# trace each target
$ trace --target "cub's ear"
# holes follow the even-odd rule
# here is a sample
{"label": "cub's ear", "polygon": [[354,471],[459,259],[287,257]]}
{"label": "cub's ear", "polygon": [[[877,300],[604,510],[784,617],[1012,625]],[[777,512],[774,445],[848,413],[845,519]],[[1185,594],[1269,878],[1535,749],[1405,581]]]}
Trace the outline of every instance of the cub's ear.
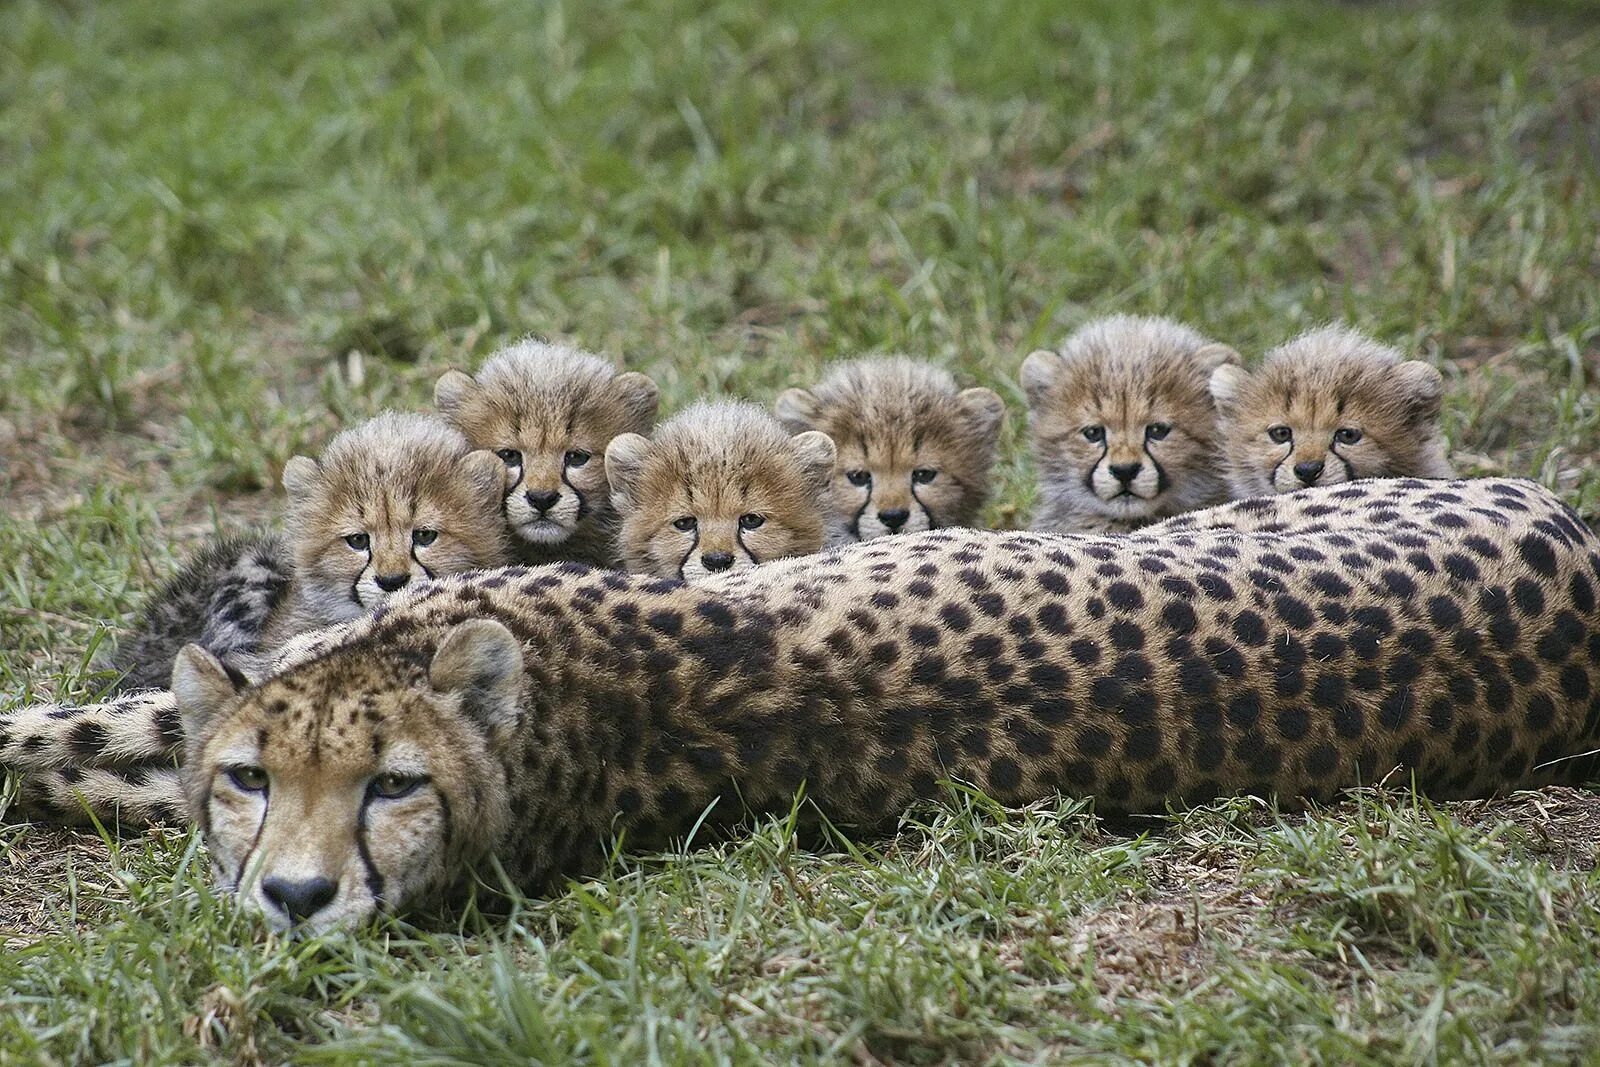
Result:
{"label": "cub's ear", "polygon": [[638,433],[626,433],[615,436],[607,446],[604,457],[605,470],[610,487],[612,503],[622,512],[631,511],[637,505],[643,472],[650,447],[650,441]]}
{"label": "cub's ear", "polygon": [[1393,379],[1404,399],[1409,417],[1416,423],[1437,419],[1441,411],[1443,392],[1443,379],[1439,370],[1428,363],[1418,360],[1401,362],[1392,371]]}
{"label": "cub's ear", "polygon": [[997,438],[1005,412],[1005,403],[997,393],[987,388],[976,387],[963,390],[956,396],[956,401],[974,434],[991,442]]}
{"label": "cub's ear", "polygon": [[470,397],[478,391],[479,387],[476,381],[470,376],[458,370],[448,370],[436,382],[434,390],[434,402],[439,411],[448,416],[457,413]]}
{"label": "cub's ear", "polygon": [[814,394],[803,388],[790,388],[780,394],[774,404],[774,412],[780,423],[792,434],[799,434],[814,429],[818,421],[820,405]]}
{"label": "cub's ear", "polygon": [[808,482],[815,491],[821,491],[831,483],[836,461],[837,452],[835,444],[829,436],[819,431],[806,431],[791,437],[791,445]]}
{"label": "cub's ear", "polygon": [[489,732],[497,732],[514,727],[522,716],[521,695],[523,675],[523,648],[508,628],[492,619],[473,619],[458,624],[449,631],[435,653],[429,667],[428,682],[434,692],[459,695],[461,708]]}
{"label": "cub's ear", "polygon": [[1239,399],[1239,395],[1249,379],[1249,374],[1241,366],[1231,363],[1224,363],[1213,370],[1208,383],[1210,392],[1218,410],[1225,414],[1230,412]]}
{"label": "cub's ear", "polygon": [[251,683],[241,672],[227,664],[200,645],[191,643],[184,646],[175,658],[171,681],[171,685],[186,741],[197,741],[208,735],[220,716]]}
{"label": "cub's ear", "polygon": [[1060,353],[1048,350],[1037,350],[1030,354],[1024,361],[1020,369],[1019,378],[1030,408],[1039,408],[1044,404],[1051,390],[1063,371],[1065,362]]}
{"label": "cub's ear", "polygon": [[1241,364],[1242,360],[1238,352],[1229,345],[1213,342],[1202,346],[1195,351],[1191,358],[1205,371],[1212,372],[1220,366]]}
{"label": "cub's ear", "polygon": [[498,504],[507,492],[508,467],[494,452],[481,449],[472,451],[461,457],[459,463],[462,475],[472,487]]}
{"label": "cub's ear", "polygon": [[659,408],[659,389],[652,379],[639,372],[626,372],[615,376],[610,386],[627,413],[626,429],[636,433],[647,433],[653,425]]}
{"label": "cub's ear", "polygon": [[301,500],[310,494],[323,484],[323,475],[320,467],[316,460],[305,456],[294,456],[286,463],[282,476],[282,484],[292,500]]}

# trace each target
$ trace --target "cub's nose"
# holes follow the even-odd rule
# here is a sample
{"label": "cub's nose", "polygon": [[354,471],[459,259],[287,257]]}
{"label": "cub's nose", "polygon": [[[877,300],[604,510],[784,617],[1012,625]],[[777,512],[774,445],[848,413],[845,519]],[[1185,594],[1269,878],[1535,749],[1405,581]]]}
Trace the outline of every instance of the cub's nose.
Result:
{"label": "cub's nose", "polygon": [[715,572],[726,570],[732,567],[734,560],[732,552],[712,552],[704,553],[701,558],[703,564],[707,570]]}
{"label": "cub's nose", "polygon": [[1114,477],[1122,486],[1127,487],[1140,472],[1142,468],[1142,462],[1111,464],[1108,468]]}
{"label": "cub's nose", "polygon": [[545,513],[559,501],[560,495],[558,491],[543,490],[545,491],[528,491],[525,495],[527,502],[541,514]]}
{"label": "cub's nose", "polygon": [[374,578],[375,582],[382,591],[392,593],[406,586],[410,580],[410,574],[397,574],[395,575],[379,575]]}
{"label": "cub's nose", "polygon": [[879,521],[892,532],[897,532],[906,524],[910,516],[909,510],[904,508],[880,510],[877,514]]}
{"label": "cub's nose", "polygon": [[1325,466],[1325,460],[1298,462],[1293,467],[1293,471],[1296,476],[1303,484],[1310,485],[1314,483],[1324,470]]}
{"label": "cub's nose", "polygon": [[262,891],[269,901],[293,921],[305,920],[330,903],[338,891],[338,884],[326,878],[318,877],[302,880],[293,880],[276,877],[268,877],[262,881]]}

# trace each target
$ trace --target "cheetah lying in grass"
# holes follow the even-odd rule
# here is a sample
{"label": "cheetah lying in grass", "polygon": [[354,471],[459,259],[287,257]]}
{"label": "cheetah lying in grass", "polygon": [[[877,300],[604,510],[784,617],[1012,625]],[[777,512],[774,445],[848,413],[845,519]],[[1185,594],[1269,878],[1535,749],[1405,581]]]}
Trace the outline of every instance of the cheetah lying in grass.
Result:
{"label": "cheetah lying in grass", "polygon": [[[1312,801],[1399,771],[1441,797],[1592,776],[1600,721],[1600,541],[1554,497],[1530,481],[1465,482],[1372,481],[1220,506],[1116,539],[950,530],[892,538],[692,585],[563,565],[448,577],[401,596],[372,616],[304,639],[275,677],[251,688],[194,645],[182,653],[173,678],[184,740],[181,772],[144,769],[140,788],[171,788],[176,773],[221,882],[273,923],[321,929],[459,894],[492,858],[529,891],[596,869],[614,833],[638,847],[683,835],[711,803],[714,817],[787,809],[798,786],[835,823],[882,829],[946,778],[970,782],[1008,805],[1063,793],[1093,796],[1102,813],[1134,812],[1241,791]],[[55,744],[29,732],[88,712],[21,710],[6,723],[5,760],[23,766]],[[56,754],[54,776],[89,784],[89,747]]]}

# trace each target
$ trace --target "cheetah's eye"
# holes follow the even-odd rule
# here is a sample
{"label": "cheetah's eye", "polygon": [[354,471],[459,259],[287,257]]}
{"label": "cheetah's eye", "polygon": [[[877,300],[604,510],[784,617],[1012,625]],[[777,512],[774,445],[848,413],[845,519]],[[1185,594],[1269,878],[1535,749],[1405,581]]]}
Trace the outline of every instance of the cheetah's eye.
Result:
{"label": "cheetah's eye", "polygon": [[522,453],[516,449],[510,448],[500,448],[495,451],[496,455],[509,466],[513,467],[522,465]]}
{"label": "cheetah's eye", "polygon": [[1282,444],[1287,443],[1293,439],[1293,432],[1290,427],[1283,425],[1277,425],[1268,428],[1267,435],[1270,441],[1276,444]]}
{"label": "cheetah's eye", "polygon": [[580,449],[566,451],[564,458],[565,464],[570,467],[581,467],[587,463],[591,457],[591,453]]}
{"label": "cheetah's eye", "polygon": [[846,478],[851,485],[858,486],[865,486],[869,484],[871,480],[871,476],[870,472],[863,470],[850,470],[845,473]]}
{"label": "cheetah's eye", "polygon": [[395,773],[386,773],[374,777],[369,784],[369,790],[373,796],[385,799],[398,799],[409,795],[414,792],[427,780],[424,776]]}
{"label": "cheetah's eye", "polygon": [[913,470],[911,476],[914,484],[928,484],[934,481],[938,474],[937,470],[929,468],[919,468]]}
{"label": "cheetah's eye", "polygon": [[412,531],[412,540],[414,545],[420,547],[425,547],[434,543],[438,537],[438,531],[431,529],[416,529]]}
{"label": "cheetah's eye", "polygon": [[1353,445],[1362,440],[1363,434],[1361,430],[1349,427],[1338,428],[1334,435],[1335,442],[1344,445]]}
{"label": "cheetah's eye", "polygon": [[1145,435],[1147,440],[1158,441],[1165,439],[1170,433],[1172,428],[1171,424],[1160,422],[1148,424],[1145,429]]}
{"label": "cheetah's eye", "polygon": [[368,549],[370,544],[370,538],[368,534],[364,532],[344,535],[344,540],[351,549],[358,551],[364,551]]}
{"label": "cheetah's eye", "polygon": [[261,767],[252,765],[236,765],[226,769],[226,774],[230,782],[241,791],[254,793],[265,791],[269,782],[267,772]]}
{"label": "cheetah's eye", "polygon": [[1104,426],[1098,425],[1088,426],[1083,428],[1082,433],[1083,437],[1088,441],[1092,443],[1099,443],[1105,440],[1105,430]]}
{"label": "cheetah's eye", "polygon": [[743,530],[754,530],[760,527],[767,521],[763,515],[752,513],[740,516],[739,525]]}
{"label": "cheetah's eye", "polygon": [[683,532],[688,532],[697,528],[697,519],[693,516],[683,516],[673,521],[672,526],[676,529]]}

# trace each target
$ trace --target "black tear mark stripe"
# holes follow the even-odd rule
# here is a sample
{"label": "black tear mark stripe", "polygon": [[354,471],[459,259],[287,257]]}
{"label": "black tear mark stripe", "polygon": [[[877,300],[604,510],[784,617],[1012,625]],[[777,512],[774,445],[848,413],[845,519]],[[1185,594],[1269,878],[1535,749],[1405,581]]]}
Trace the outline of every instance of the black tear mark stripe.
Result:
{"label": "black tear mark stripe", "polygon": [[735,539],[737,544],[754,565],[762,562],[757,556],[754,551],[749,548],[744,539],[744,528],[736,522],[735,525]]}
{"label": "black tear mark stripe", "polygon": [[258,847],[268,813],[270,809],[270,792],[264,796],[262,813],[251,842],[240,862],[234,880],[235,887],[242,885],[250,861]]}
{"label": "black tear mark stripe", "polygon": [[577,508],[574,519],[574,524],[581,522],[587,516],[589,509],[587,499],[584,493],[568,479],[568,469],[563,458],[560,481],[572,491],[577,501]]}
{"label": "black tear mark stripe", "polygon": [[866,496],[861,506],[855,513],[851,520],[849,528],[850,532],[858,542],[861,538],[860,523],[862,517],[871,504],[875,487],[875,480],[870,478],[865,486]]}
{"label": "black tear mark stripe", "polygon": [[694,554],[698,546],[700,534],[698,523],[696,523],[691,543],[688,549],[680,560],[678,567],[679,579],[685,579],[685,569],[690,559]]}
{"label": "black tear mark stripe", "polygon": [[366,881],[369,893],[375,902],[382,900],[385,880],[374,864],[367,841],[368,825],[368,813],[373,795],[369,792],[363,799],[358,816],[356,840],[358,852],[366,872]]}
{"label": "black tear mark stripe", "polygon": [[1338,459],[1345,471],[1346,479],[1350,481],[1356,480],[1356,477],[1353,466],[1337,449],[1333,443],[1329,444],[1329,452]]}
{"label": "black tear mark stripe", "polygon": [[1150,442],[1147,436],[1141,447],[1141,450],[1157,473],[1157,483],[1155,496],[1160,496],[1168,487],[1170,483],[1161,464],[1150,451]]}
{"label": "black tear mark stripe", "polygon": [[1083,478],[1084,486],[1090,493],[1094,493],[1094,477],[1095,473],[1108,456],[1109,442],[1108,438],[1101,441],[1099,454],[1087,470]]}
{"label": "black tear mark stripe", "polygon": [[918,494],[915,481],[913,479],[910,490],[912,498],[927,518],[928,526],[928,530],[939,528],[933,512],[929,506],[923,502]]}
{"label": "black tear mark stripe", "polygon": [[423,572],[426,578],[431,579],[435,578],[435,572],[424,563],[420,559],[417,555],[417,546],[413,543],[410,554],[410,558]]}
{"label": "black tear mark stripe", "polygon": [[372,552],[371,543],[369,538],[368,546],[365,550],[366,563],[357,574],[350,588],[351,599],[359,606],[363,606],[358,590],[360,582],[372,565]]}

